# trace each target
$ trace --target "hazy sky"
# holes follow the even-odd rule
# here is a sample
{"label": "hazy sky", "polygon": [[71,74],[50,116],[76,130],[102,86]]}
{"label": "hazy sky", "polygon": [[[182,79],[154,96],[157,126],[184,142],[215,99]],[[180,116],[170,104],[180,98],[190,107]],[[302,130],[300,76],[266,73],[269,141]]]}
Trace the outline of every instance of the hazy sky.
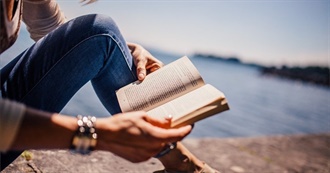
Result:
{"label": "hazy sky", "polygon": [[256,62],[268,65],[273,64],[305,65],[307,64],[329,66],[329,18],[330,0],[308,0],[302,1],[296,0],[284,1],[286,0],[223,1],[219,0],[191,1],[180,0],[180,1],[137,0],[125,1],[100,0],[88,6],[81,6],[77,0],[58,0],[62,10],[69,19],[88,13],[99,13],[109,15],[116,21],[126,40],[137,42],[143,45],[182,55],[187,55],[197,52],[226,56],[236,56],[247,62]]}

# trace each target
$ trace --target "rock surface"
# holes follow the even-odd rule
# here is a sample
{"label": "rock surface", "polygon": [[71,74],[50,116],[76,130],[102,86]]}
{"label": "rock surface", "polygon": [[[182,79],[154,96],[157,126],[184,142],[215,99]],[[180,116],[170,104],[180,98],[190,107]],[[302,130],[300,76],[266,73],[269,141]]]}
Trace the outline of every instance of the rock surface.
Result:
{"label": "rock surface", "polygon": [[[183,142],[192,152],[211,166],[217,169],[222,173],[330,173],[330,133],[325,134],[309,135],[274,136],[266,137],[240,138],[229,138],[221,139],[217,138],[189,139],[185,139]],[[105,172],[122,173],[151,173],[157,170],[163,169],[163,167],[157,159],[151,159],[145,162],[135,164],[131,163],[108,152],[96,151],[90,155],[84,156],[73,154],[65,150],[29,150],[27,156],[17,158],[14,162],[5,169],[2,173],[21,172],[51,172],[64,172],[68,173],[72,172],[91,173]]]}

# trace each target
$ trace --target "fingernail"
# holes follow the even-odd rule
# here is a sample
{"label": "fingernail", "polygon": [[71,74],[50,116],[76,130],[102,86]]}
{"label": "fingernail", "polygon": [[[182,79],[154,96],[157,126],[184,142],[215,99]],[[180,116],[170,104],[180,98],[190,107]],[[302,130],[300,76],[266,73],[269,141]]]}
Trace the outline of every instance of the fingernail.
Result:
{"label": "fingernail", "polygon": [[167,120],[170,120],[174,117],[170,114],[168,115],[166,115],[168,116],[164,118]]}
{"label": "fingernail", "polygon": [[143,79],[144,78],[144,74],[142,73],[141,72],[138,76],[139,79]]}

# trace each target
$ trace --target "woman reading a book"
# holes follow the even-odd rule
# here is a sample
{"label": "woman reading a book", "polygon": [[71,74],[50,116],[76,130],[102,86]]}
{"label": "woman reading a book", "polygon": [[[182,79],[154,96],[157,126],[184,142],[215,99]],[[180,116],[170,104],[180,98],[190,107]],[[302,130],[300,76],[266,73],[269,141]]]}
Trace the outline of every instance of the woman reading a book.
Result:
{"label": "woman reading a book", "polygon": [[[167,171],[200,172],[216,172],[189,152],[180,142],[191,130],[191,126],[186,126],[176,129],[167,129],[172,121],[169,117],[161,120],[150,117],[143,111],[126,113],[122,113],[118,104],[115,91],[121,87],[136,80],[143,80],[148,72],[152,72],[162,67],[162,63],[154,57],[140,45],[132,43],[126,43],[119,30],[112,19],[106,16],[93,14],[79,17],[67,22],[57,3],[53,0],[1,0],[1,40],[0,54],[14,43],[18,34],[21,19],[25,22],[31,37],[36,43],[20,54],[11,62],[1,69],[1,90],[2,98],[0,102],[0,131],[1,171],[9,164],[25,149],[57,149],[70,148],[76,152],[84,154],[89,153],[92,149],[109,151],[132,162],[141,162],[157,155]],[[106,118],[96,118],[92,116],[80,116],[75,117],[57,113],[61,110],[76,92],[88,81],[91,82],[98,97],[106,108],[113,116]],[[166,147],[171,145],[171,151]],[[176,141],[176,148],[172,146]]]}

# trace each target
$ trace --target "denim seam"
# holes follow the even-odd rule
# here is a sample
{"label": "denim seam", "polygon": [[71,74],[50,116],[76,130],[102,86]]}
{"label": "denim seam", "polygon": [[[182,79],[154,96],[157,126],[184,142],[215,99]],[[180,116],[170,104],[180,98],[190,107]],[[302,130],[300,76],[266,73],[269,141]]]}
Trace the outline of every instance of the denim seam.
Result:
{"label": "denim seam", "polygon": [[[136,76],[132,73],[132,69],[129,64],[127,58],[128,58],[126,54],[125,54],[123,49],[120,45],[118,41],[110,35],[109,34],[105,34],[107,35],[115,42],[120,49],[120,50],[122,54],[125,59],[126,64],[130,69],[132,77],[134,78]],[[134,61],[131,62],[134,63]]]}
{"label": "denim seam", "polygon": [[[29,92],[24,95],[20,100],[21,103],[29,93],[30,94],[35,87],[45,78],[48,74],[59,62],[63,60],[63,58],[71,52],[78,46],[84,42],[92,38],[100,36],[107,36],[111,38],[116,44],[119,47],[122,54],[125,59],[126,63],[127,66],[132,70],[129,66],[128,61],[127,63],[127,58],[123,52],[123,50],[120,45],[117,41],[117,40],[113,38],[110,34],[97,34],[86,38],[79,42],[73,47],[69,50],[54,64],[43,76],[33,87],[34,88],[31,88]],[[133,77],[135,76],[132,73]]]}

